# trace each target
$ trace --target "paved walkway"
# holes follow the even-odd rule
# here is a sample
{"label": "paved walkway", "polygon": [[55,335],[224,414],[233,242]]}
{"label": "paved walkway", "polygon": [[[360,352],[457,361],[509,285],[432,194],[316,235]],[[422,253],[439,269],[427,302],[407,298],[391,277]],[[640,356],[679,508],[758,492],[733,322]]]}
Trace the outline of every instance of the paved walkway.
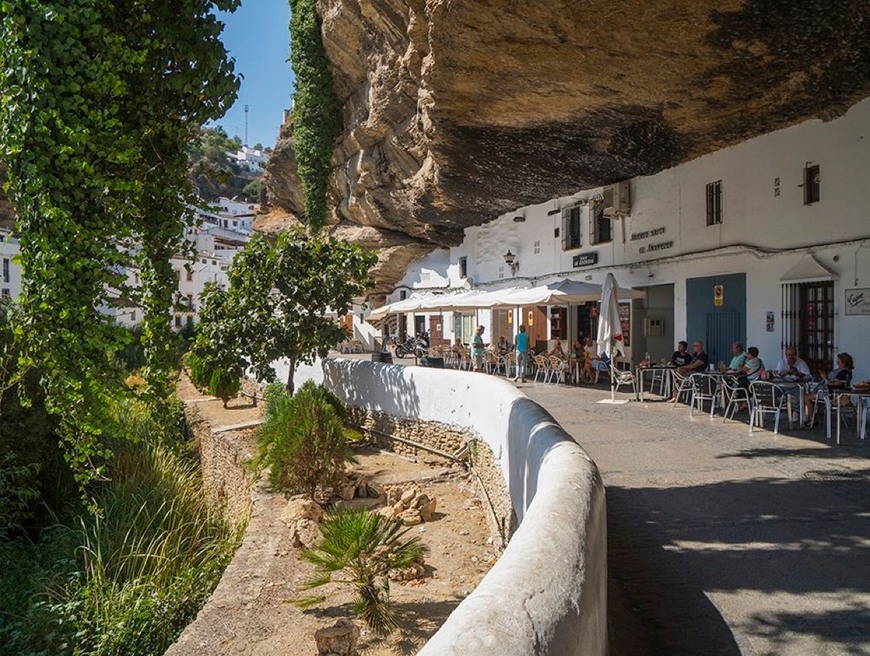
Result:
{"label": "paved walkway", "polygon": [[840,447],[834,446],[818,431],[775,436],[769,430],[749,434],[746,423],[689,415],[686,407],[657,402],[606,405],[596,403],[610,394],[604,390],[540,384],[518,385],[528,396],[545,407],[597,462],[607,486],[611,591],[611,641],[614,656],[645,654],[750,655],[870,654],[870,441],[862,443],[850,432]]}

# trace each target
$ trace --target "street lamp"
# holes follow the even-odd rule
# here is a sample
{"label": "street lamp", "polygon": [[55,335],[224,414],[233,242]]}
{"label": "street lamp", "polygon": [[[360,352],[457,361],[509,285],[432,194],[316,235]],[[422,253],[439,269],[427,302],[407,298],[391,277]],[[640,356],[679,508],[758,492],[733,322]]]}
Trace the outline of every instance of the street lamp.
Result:
{"label": "street lamp", "polygon": [[519,268],[519,264],[516,260],[516,255],[509,250],[503,255],[503,257],[506,264],[510,267],[512,275],[515,277]]}

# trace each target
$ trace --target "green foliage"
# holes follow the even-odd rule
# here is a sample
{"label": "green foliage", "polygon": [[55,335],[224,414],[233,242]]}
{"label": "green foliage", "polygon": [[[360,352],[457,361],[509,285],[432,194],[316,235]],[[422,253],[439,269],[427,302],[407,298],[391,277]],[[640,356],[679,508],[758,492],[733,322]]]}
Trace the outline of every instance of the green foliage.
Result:
{"label": "green foliage", "polygon": [[15,331],[24,341],[23,366],[39,365],[48,394],[47,407],[58,415],[68,457],[82,487],[99,478],[109,453],[102,436],[111,429],[109,410],[122,385],[114,369],[114,355],[124,344],[124,337],[100,311],[112,287],[133,298],[137,292],[125,288],[124,267],[136,265],[142,273],[140,304],[144,311],[143,340],[150,397],[157,403],[169,397],[174,349],[167,311],[176,285],[169,258],[186,247],[183,234],[189,200],[187,146],[201,123],[221,116],[235,97],[239,83],[219,35],[223,26],[213,10],[235,10],[239,0],[181,0],[171,3],[143,0],[110,3],[99,0],[0,0],[0,157],[8,167],[8,193],[17,210],[23,274],[20,318]]}
{"label": "green foliage", "polygon": [[239,541],[240,530],[229,526],[205,503],[199,473],[191,463],[156,439],[155,433],[162,430],[141,401],[122,410],[134,434],[116,444],[110,470],[112,478],[97,497],[101,512],[44,533],[37,544],[0,543],[0,558],[16,565],[15,571],[0,567],[0,586],[15,585],[14,594],[0,600],[0,652],[11,654],[161,655],[195,615],[210,594]]}
{"label": "green foliage", "polygon": [[340,401],[326,389],[308,380],[295,396],[273,390],[267,394],[267,408],[265,421],[257,430],[258,450],[257,462],[261,466],[268,466],[270,483],[274,489],[290,494],[304,493],[313,498],[319,493],[323,496],[336,489],[341,481],[346,462],[354,462],[345,428],[346,416]]}
{"label": "green foliage", "polygon": [[221,127],[211,128],[201,127],[193,141],[189,144],[187,150],[190,163],[190,174],[202,197],[210,201],[222,196],[232,198],[243,193],[256,202],[258,191],[249,194],[248,187],[253,185],[258,186],[260,175],[249,172],[228,157],[228,152],[238,151],[243,146],[239,137],[229,138]]}
{"label": "green foliage", "polygon": [[228,302],[228,293],[215,285],[207,285],[200,297],[201,301],[199,330],[191,348],[187,361],[192,383],[201,391],[221,398],[226,406],[229,399],[237,395],[241,386],[241,379],[244,374],[244,364],[238,346],[230,341],[231,335],[222,330],[226,319],[225,314]]}
{"label": "green foliage", "polygon": [[[316,567],[317,575],[304,584],[304,589],[313,589],[332,582],[337,575],[341,575],[340,581],[354,586],[358,595],[353,608],[376,634],[385,635],[397,627],[397,612],[389,597],[389,575],[391,571],[408,567],[423,556],[426,550],[418,537],[403,539],[410,529],[393,520],[385,518],[366,509],[353,510],[342,510],[329,514],[322,525],[323,539],[316,549],[302,551],[302,557]],[[296,602],[303,607],[309,607],[323,601],[324,597],[307,597]]]}
{"label": "green foliage", "polygon": [[15,455],[9,452],[0,462],[0,540],[4,540],[11,529],[21,529],[21,522],[31,517],[31,508],[35,501],[39,499],[40,494],[34,480],[39,471],[39,465],[35,463],[19,464]]}
{"label": "green foliage", "polygon": [[333,147],[340,130],[339,104],[335,95],[332,76],[321,34],[321,21],[317,14],[316,0],[290,0],[291,16],[290,26],[291,48],[290,60],[295,74],[294,108],[293,113],[294,141],[293,145],[298,165],[298,172],[302,185],[304,210],[307,223],[315,230],[325,225],[328,217],[328,185]]}
{"label": "green foliage", "polygon": [[257,202],[260,194],[261,184],[260,180],[259,179],[248,182],[242,190],[242,194],[254,202]]}
{"label": "green foliage", "polygon": [[347,314],[354,298],[362,296],[370,282],[367,274],[376,261],[376,255],[357,246],[335,239],[309,238],[303,229],[297,228],[280,234],[274,248],[264,235],[255,235],[235,260],[228,273],[230,290],[208,289],[201,298],[201,319],[194,349],[228,365],[243,360],[245,369],[251,367],[258,380],[274,381],[276,376],[272,363],[281,358],[289,360],[288,390],[293,391],[292,379],[298,363],[312,363],[317,356],[325,357],[329,349],[346,337],[346,333],[335,319],[326,317],[329,311],[341,317]]}

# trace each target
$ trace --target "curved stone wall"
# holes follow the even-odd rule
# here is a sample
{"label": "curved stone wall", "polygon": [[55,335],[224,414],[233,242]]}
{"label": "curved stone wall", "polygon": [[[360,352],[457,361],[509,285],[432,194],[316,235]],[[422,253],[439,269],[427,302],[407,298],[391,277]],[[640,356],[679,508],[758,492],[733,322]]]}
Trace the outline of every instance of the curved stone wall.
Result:
{"label": "curved stone wall", "polygon": [[520,525],[502,556],[471,595],[462,602],[420,653],[426,655],[520,656],[530,654],[602,656],[607,653],[606,614],[606,520],[604,488],[595,463],[544,409],[499,377],[448,370],[395,366],[369,362],[331,359],[323,362],[323,368],[306,368],[296,373],[297,384],[309,377],[323,383],[350,405],[401,417],[452,424],[475,434],[488,443],[500,466]]}

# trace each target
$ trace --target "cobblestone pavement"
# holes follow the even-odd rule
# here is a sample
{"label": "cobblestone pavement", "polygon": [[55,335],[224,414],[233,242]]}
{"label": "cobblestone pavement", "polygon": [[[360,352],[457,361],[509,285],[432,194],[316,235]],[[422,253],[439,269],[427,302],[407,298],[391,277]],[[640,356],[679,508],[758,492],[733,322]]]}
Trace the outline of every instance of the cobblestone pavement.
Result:
{"label": "cobblestone pavement", "polygon": [[760,654],[870,654],[870,442],[859,442],[852,431],[845,434],[838,448],[818,430],[775,435],[768,429],[749,434],[744,414],[733,422],[698,414],[692,419],[686,407],[657,402],[610,405],[596,403],[610,395],[606,390],[540,384],[518,385],[531,398],[542,405],[589,452],[601,470],[607,488],[610,585],[611,648],[615,656],[642,654]]}

